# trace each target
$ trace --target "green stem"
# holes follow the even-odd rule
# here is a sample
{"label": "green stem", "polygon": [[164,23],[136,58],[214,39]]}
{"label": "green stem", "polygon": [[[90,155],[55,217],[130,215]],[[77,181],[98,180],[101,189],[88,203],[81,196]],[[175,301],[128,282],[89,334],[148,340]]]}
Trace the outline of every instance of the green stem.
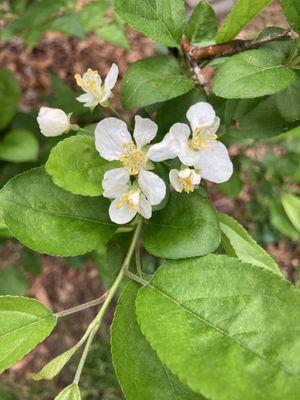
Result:
{"label": "green stem", "polygon": [[88,328],[90,332],[89,337],[87,341],[79,363],[74,379],[74,383],[78,384],[80,379],[85,362],[95,335],[100,327],[105,313],[109,306],[124,276],[127,274],[130,263],[131,258],[133,254],[141,229],[142,223],[142,219],[140,219],[137,224],[136,228],[134,232],[132,240],[126,256],[124,260],[120,271],[117,277],[109,291],[107,296],[99,312],[93,321]]}
{"label": "green stem", "polygon": [[54,315],[58,318],[67,316],[81,311],[86,309],[100,304],[103,303],[108,294],[108,292],[107,292],[102,295],[102,296],[98,298],[83,304],[64,310],[60,311]]}
{"label": "green stem", "polygon": [[142,277],[142,271],[141,258],[141,254],[140,247],[139,243],[136,244],[135,255],[136,267],[138,275],[141,277]]}
{"label": "green stem", "polygon": [[127,126],[130,131],[132,130],[130,123],[113,107],[109,102],[107,105],[107,108],[109,108],[115,116],[116,116],[124,122],[125,122]]}

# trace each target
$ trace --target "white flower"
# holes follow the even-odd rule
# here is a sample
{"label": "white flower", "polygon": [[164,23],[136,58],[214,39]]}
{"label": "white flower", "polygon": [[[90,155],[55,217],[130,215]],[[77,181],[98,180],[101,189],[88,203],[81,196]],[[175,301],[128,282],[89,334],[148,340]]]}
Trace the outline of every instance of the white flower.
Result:
{"label": "white flower", "polygon": [[118,77],[119,71],[118,66],[113,63],[106,77],[103,86],[101,78],[98,72],[93,70],[89,68],[83,75],[82,77],[78,74],[74,75],[78,86],[82,88],[85,93],[76,98],[80,102],[85,103],[83,106],[93,108],[98,104],[103,104],[110,98],[112,94],[112,90],[116,83]]}
{"label": "white flower", "polygon": [[147,219],[151,218],[152,212],[152,206],[160,203],[165,196],[165,192],[166,190],[164,182],[152,172],[143,170],[139,175],[138,182],[131,184],[130,179],[130,174],[122,168],[116,168],[106,172],[103,179],[102,184],[104,191],[103,196],[114,199],[109,208],[109,214],[112,221],[118,224],[124,224],[129,222],[134,218],[137,213],[140,213],[143,217]]}
{"label": "white flower", "polygon": [[200,184],[201,178],[200,174],[198,173],[194,170],[189,168],[184,168],[186,169],[180,170],[172,169],[169,174],[169,176],[170,182],[172,186],[176,191],[181,193],[183,191],[189,193],[194,191],[195,187],[196,186]]}
{"label": "white flower", "polygon": [[41,131],[44,136],[51,137],[58,136],[64,133],[69,131],[71,126],[69,118],[63,110],[54,108],[45,107],[41,107],[38,114],[37,120],[39,127]]}
{"label": "white flower", "polygon": [[191,126],[192,132],[187,124],[181,123],[175,123],[170,129],[169,133],[164,137],[163,141],[151,147],[149,154],[153,161],[164,161],[162,160],[178,157],[183,164],[189,166],[193,166],[200,171],[201,177],[216,183],[221,183],[227,181],[231,176],[233,171],[233,167],[226,147],[222,143],[218,141],[216,133],[220,125],[220,121],[211,105],[204,102],[199,102],[189,108],[187,116]]}
{"label": "white flower", "polygon": [[[157,125],[149,119],[136,116],[135,119],[135,126],[133,134],[133,139],[129,132],[126,123],[116,118],[112,117],[103,119],[97,124],[95,132],[95,142],[96,148],[101,156],[108,161],[120,160],[123,165],[123,168],[131,175],[138,175],[143,171],[145,171],[148,161],[153,159],[149,155],[152,146],[147,146],[155,137],[158,129]],[[152,152],[152,156],[157,156],[156,152]]]}

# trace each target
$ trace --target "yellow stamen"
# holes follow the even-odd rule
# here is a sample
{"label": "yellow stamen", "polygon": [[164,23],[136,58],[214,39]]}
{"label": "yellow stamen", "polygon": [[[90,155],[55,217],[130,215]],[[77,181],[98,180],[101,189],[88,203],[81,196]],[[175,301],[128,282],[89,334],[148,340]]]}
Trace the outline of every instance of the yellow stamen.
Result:
{"label": "yellow stamen", "polygon": [[101,90],[101,85],[99,85],[99,82],[101,82],[101,79],[97,71],[95,71],[90,68],[88,68],[87,72],[84,73],[82,77],[78,74],[77,73],[74,77],[76,81],[77,85],[85,91],[91,93],[96,96]]}
{"label": "yellow stamen", "polygon": [[185,192],[189,193],[194,192],[195,186],[192,182],[192,176],[190,175],[189,177],[183,178],[179,177],[179,180],[182,187]]}
{"label": "yellow stamen", "polygon": [[201,126],[197,128],[193,134],[193,136],[189,141],[189,145],[191,149],[196,151],[201,149],[207,146],[207,141],[212,140],[217,140],[217,135],[209,131],[209,127],[207,126]]}
{"label": "yellow stamen", "polygon": [[120,161],[121,161],[126,171],[127,170],[130,174],[131,175],[137,175],[140,171],[140,170],[146,166],[148,160],[146,154],[141,150],[137,149],[137,148],[133,141],[130,141],[123,146],[123,152],[120,157]]}
{"label": "yellow stamen", "polygon": [[132,190],[128,192],[124,194],[123,194],[119,200],[116,205],[116,208],[120,209],[122,207],[127,204],[132,210],[137,212],[138,210],[138,202],[136,202],[136,197],[138,197],[139,193],[136,191]]}

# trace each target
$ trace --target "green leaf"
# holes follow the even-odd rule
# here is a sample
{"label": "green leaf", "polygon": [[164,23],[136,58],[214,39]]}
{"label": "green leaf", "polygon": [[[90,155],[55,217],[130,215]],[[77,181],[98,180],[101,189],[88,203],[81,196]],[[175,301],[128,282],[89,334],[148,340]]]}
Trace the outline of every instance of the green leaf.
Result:
{"label": "green leaf", "polygon": [[43,168],[36,168],[19,175],[12,179],[0,192],[0,204],[4,221],[11,232],[21,243],[38,252],[59,256],[73,256],[86,253],[107,242],[113,234],[116,228],[111,222],[108,216],[108,208],[109,202],[103,198],[93,198],[74,195],[65,191],[54,185],[51,178],[46,173]]}
{"label": "green leaf", "polygon": [[43,380],[50,380],[52,379],[59,374],[64,367],[69,361],[71,358],[87,339],[84,335],[81,340],[74,346],[68,350],[54,358],[41,369],[38,373],[34,374],[33,374],[32,378],[36,381]]}
{"label": "green leaf", "polygon": [[[274,96],[266,98],[243,100],[236,102],[230,118],[231,124],[226,127],[226,133],[225,138],[229,135],[234,138],[234,142],[248,138],[254,139],[259,138],[266,138],[271,137],[283,132],[286,129],[287,125],[286,121],[281,117],[276,108],[276,100]],[[235,101],[231,100],[227,102],[227,105]]]}
{"label": "green leaf", "polygon": [[207,101],[207,99],[204,91],[195,88],[183,95],[168,101],[158,110],[156,120],[159,127],[158,136],[160,141],[169,130],[172,125],[177,122],[188,122],[186,118],[186,114],[189,108],[194,104],[201,101]]}
{"label": "green leaf", "polygon": [[231,198],[237,198],[243,188],[243,183],[239,175],[238,170],[234,169],[234,171],[232,175],[229,180],[225,182],[218,185],[219,190],[227,196]]}
{"label": "green leaf", "polygon": [[16,295],[20,296],[25,295],[29,287],[28,282],[23,273],[21,269],[15,266],[7,266],[0,270],[0,295]]}
{"label": "green leaf", "polygon": [[282,116],[286,121],[293,122],[300,119],[300,106],[299,108],[300,100],[300,78],[298,77],[293,84],[289,86],[286,90],[276,94],[276,101],[277,107],[279,111]]}
{"label": "green leaf", "polygon": [[290,25],[295,31],[299,33],[300,31],[300,5],[299,0],[280,0],[281,5],[283,9],[287,19]]}
{"label": "green leaf", "polygon": [[219,255],[209,255],[188,260],[167,261],[158,269],[149,285],[139,290],[136,302],[136,311],[141,330],[163,363],[194,391],[212,399],[225,400],[241,399],[246,400],[284,399],[297,400],[299,396],[300,384],[300,335],[299,293],[288,281],[266,269],[261,269],[233,258]]}
{"label": "green leaf", "polygon": [[271,221],[275,228],[279,230],[282,234],[295,241],[299,239],[299,234],[290,222],[286,215],[282,206],[280,202],[272,201],[269,205],[269,206]]}
{"label": "green leaf", "polygon": [[190,42],[199,46],[206,46],[213,43],[218,30],[218,24],[216,15],[214,9],[210,5],[207,0],[201,0],[194,10],[193,13],[188,22],[185,32]]}
{"label": "green leaf", "polygon": [[102,27],[95,30],[95,33],[103,39],[112,44],[116,46],[121,47],[128,50],[130,47],[129,43],[127,39],[124,31],[124,27],[122,25],[115,23],[113,23]]}
{"label": "green leaf", "polygon": [[212,252],[219,246],[220,240],[220,229],[215,211],[208,201],[200,197],[198,193],[186,194],[171,193],[169,202],[165,208],[155,213],[147,225],[143,241],[146,250],[157,257],[175,259],[198,256]]}
{"label": "green leaf", "polygon": [[273,94],[281,91],[285,89],[295,81],[296,75],[294,71],[281,63],[276,55],[272,54],[271,50],[263,49],[252,50],[235,55],[230,58],[218,68],[216,76],[213,81],[213,91],[217,96],[234,99],[245,98],[253,98]]}
{"label": "green leaf", "polygon": [[3,139],[0,142],[0,159],[3,160],[13,162],[24,162],[35,161],[38,156],[39,146],[38,141],[34,134],[26,130],[18,129],[20,130],[14,130],[5,135]]}
{"label": "green leaf", "polygon": [[282,204],[285,211],[291,222],[298,232],[300,233],[300,199],[298,196],[291,194],[286,194],[281,197]]}
{"label": "green leaf", "polygon": [[76,135],[61,141],[53,148],[45,167],[48,174],[52,176],[54,183],[60,187],[72,193],[87,196],[98,196],[103,193],[102,184],[104,173],[108,170],[119,166],[119,162],[109,162],[101,158],[95,147],[94,138],[86,135]]}
{"label": "green leaf", "polygon": [[186,76],[175,58],[166,56],[158,56],[144,59],[136,62],[130,66],[122,81],[121,90],[121,102],[126,110],[137,107],[141,107],[160,102],[172,99],[190,91],[194,86],[194,81]]}
{"label": "green leaf", "polygon": [[194,80],[185,76],[182,69],[175,58],[167,56],[157,56],[138,61],[131,65],[123,78],[121,86],[121,101],[123,106],[126,110],[133,108],[145,106],[159,102],[165,101],[181,95],[191,90],[194,85]]}
{"label": "green leaf", "polygon": [[272,2],[272,0],[238,0],[231,10],[225,21],[222,26],[216,38],[218,43],[228,41],[235,38],[235,37],[265,6]]}
{"label": "green leaf", "polygon": [[179,47],[181,38],[183,31],[184,18],[185,12],[183,0],[146,0],[142,1],[138,0],[115,0],[116,13],[127,22],[131,26],[145,35],[169,47]]}
{"label": "green leaf", "polygon": [[67,387],[57,396],[56,396],[54,400],[81,400],[81,397],[79,388],[77,384],[73,383],[71,385]]}
{"label": "green leaf", "polygon": [[92,2],[84,4],[80,11],[77,12],[77,14],[80,18],[86,32],[88,33],[93,31],[101,25],[104,25],[106,22],[106,14],[109,6],[108,2],[101,0],[96,0]]}
{"label": "green leaf", "polygon": [[272,143],[276,143],[282,141],[292,142],[295,138],[296,139],[300,138],[300,126],[299,126],[297,127],[296,127],[278,135],[268,140],[268,142]]}
{"label": "green leaf", "polygon": [[135,314],[135,300],[140,286],[134,282],[130,282],[123,292],[118,302],[112,326],[111,346],[114,366],[122,389],[127,400],[135,400],[139,399],[148,400],[172,400],[176,399],[185,400],[204,400],[203,397],[194,393],[187,387],[182,384],[160,361],[154,351],[150,346],[141,332]]}
{"label": "green leaf", "polygon": [[0,118],[0,130],[6,127],[10,122],[15,114],[17,110],[20,96],[20,89],[18,81],[12,72],[6,69],[0,69],[0,111],[1,109]]}
{"label": "green leaf", "polygon": [[60,32],[69,36],[74,36],[83,39],[85,38],[85,34],[81,20],[79,16],[73,13],[69,13],[71,14],[64,15],[57,18],[50,23],[46,26],[47,30]]}
{"label": "green leaf", "polygon": [[56,317],[52,313],[48,308],[41,303],[33,299],[23,297],[5,296],[0,296],[0,373],[17,362],[27,354],[49,335],[55,326],[57,321]]}
{"label": "green leaf", "polygon": [[232,218],[225,214],[218,213],[218,217],[222,234],[221,243],[225,250],[228,256],[236,257],[242,261],[264,268],[268,269],[276,273],[281,274],[278,266],[271,256],[262,248],[255,241],[239,223]]}

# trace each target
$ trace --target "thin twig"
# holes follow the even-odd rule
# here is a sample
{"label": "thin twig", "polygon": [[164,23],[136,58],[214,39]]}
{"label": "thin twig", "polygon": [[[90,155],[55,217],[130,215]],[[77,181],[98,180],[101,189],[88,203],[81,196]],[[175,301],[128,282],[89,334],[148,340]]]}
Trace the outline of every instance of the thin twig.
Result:
{"label": "thin twig", "polygon": [[67,316],[81,311],[86,309],[100,304],[103,303],[109,292],[110,291],[106,291],[102,296],[98,298],[83,304],[64,310],[60,311],[54,315],[58,318]]}
{"label": "thin twig", "polygon": [[89,332],[89,336],[87,341],[79,363],[74,379],[74,383],[78,384],[82,373],[83,368],[93,340],[95,335],[100,327],[104,316],[106,311],[112,300],[121,282],[126,274],[127,274],[131,259],[138,239],[140,234],[142,223],[142,219],[140,219],[137,224],[133,237],[126,256],[124,260],[120,271],[117,277],[109,291],[107,296],[99,312],[88,328]]}
{"label": "thin twig", "polygon": [[287,29],[282,32],[271,34],[264,38],[256,40],[234,40],[227,42],[209,46],[203,47],[199,47],[192,45],[186,37],[183,38],[182,43],[182,47],[183,51],[190,60],[196,62],[200,64],[204,61],[212,59],[218,57],[228,56],[236,54],[243,51],[257,48],[264,44],[274,41],[279,40],[286,40],[292,38],[290,29]]}

